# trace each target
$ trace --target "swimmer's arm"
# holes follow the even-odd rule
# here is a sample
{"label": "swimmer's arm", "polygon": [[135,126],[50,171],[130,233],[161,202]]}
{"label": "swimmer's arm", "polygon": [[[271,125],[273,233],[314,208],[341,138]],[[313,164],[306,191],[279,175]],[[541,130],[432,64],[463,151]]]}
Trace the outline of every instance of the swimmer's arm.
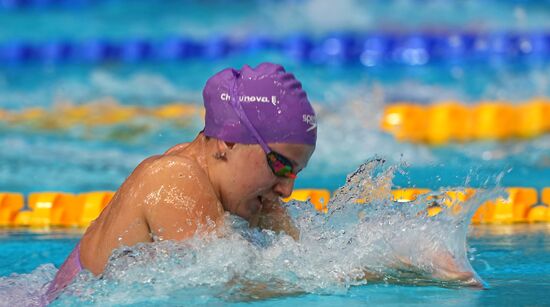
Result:
{"label": "swimmer's arm", "polygon": [[255,227],[256,226],[261,228],[266,229],[272,230],[276,232],[284,232],[291,236],[293,239],[298,240],[300,235],[299,231],[294,224],[287,211],[280,202],[280,200],[271,202],[264,203],[261,211],[257,217],[251,221],[251,226]]}
{"label": "swimmer's arm", "polygon": [[144,215],[153,238],[157,240],[185,240],[195,235],[198,231],[203,232],[214,231],[215,226],[219,223],[223,216],[223,211],[206,175],[195,162],[187,158],[175,156],[161,156],[149,166],[143,179],[144,186],[141,188],[149,191],[144,197]]}

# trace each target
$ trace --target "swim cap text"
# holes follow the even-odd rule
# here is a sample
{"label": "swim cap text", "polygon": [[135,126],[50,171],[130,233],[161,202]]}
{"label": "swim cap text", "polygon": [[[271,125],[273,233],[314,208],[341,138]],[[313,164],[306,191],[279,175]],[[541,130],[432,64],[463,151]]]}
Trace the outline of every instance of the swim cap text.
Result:
{"label": "swim cap text", "polygon": [[316,120],[316,116],[315,115],[307,114],[303,114],[303,122],[311,126],[307,129],[307,133],[308,132],[316,128],[317,126]]}
{"label": "swim cap text", "polygon": [[[278,102],[277,96],[270,96],[272,97],[264,96],[253,96],[243,95],[238,97],[239,101],[239,102],[252,103],[256,102],[263,103],[270,103],[274,105],[276,105]],[[225,93],[222,93],[220,97],[221,101],[230,101],[231,98],[229,94]]]}

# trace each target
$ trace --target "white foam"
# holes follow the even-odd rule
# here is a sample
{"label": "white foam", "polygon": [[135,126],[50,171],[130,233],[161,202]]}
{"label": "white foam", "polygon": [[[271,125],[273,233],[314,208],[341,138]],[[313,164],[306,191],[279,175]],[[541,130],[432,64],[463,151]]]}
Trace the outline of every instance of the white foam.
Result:
{"label": "white foam", "polygon": [[[426,217],[426,207],[433,202],[425,197],[419,199],[412,204],[391,202],[391,195],[394,176],[402,171],[402,166],[386,162],[380,158],[375,158],[361,166],[349,176],[346,183],[331,199],[328,214],[318,213],[308,202],[292,202],[287,205],[301,234],[300,240],[296,242],[286,235],[255,229],[249,229],[244,221],[228,215],[223,237],[195,238],[183,243],[161,242],[120,249],[115,252],[102,278],[98,279],[89,274],[81,274],[56,304],[65,305],[79,304],[83,301],[88,304],[109,305],[139,303],[159,303],[185,299],[189,304],[233,300],[246,300],[298,293],[344,293],[351,286],[383,281],[413,284],[433,284],[445,286],[477,282],[478,278],[471,268],[467,255],[466,237],[468,222],[479,204],[487,198],[496,196],[498,192],[482,193],[475,199],[464,204],[459,214],[450,214],[454,210],[445,208],[435,217]],[[29,274],[14,275],[0,279],[0,293],[7,305],[35,305],[39,302],[36,297],[43,293],[44,285],[53,278],[56,269],[50,264],[45,264]],[[471,275],[457,283],[453,282],[461,271]],[[359,199],[365,199],[367,204],[356,204]],[[429,196],[445,197],[441,192]]]}
{"label": "white foam", "polygon": [[[350,286],[366,284],[372,282],[393,282],[411,284],[433,284],[443,286],[471,285],[480,281],[470,265],[467,255],[466,237],[468,222],[480,202],[488,196],[465,203],[459,214],[451,214],[451,209],[445,209],[436,217],[427,217],[425,210],[428,203],[425,197],[412,204],[393,203],[390,199],[391,180],[398,166],[386,166],[382,159],[375,159],[363,165],[348,178],[347,184],[333,196],[326,215],[313,210],[311,204],[304,202],[292,202],[287,205],[302,235],[298,242],[286,235],[249,228],[244,220],[228,215],[221,237],[194,238],[180,243],[166,241],[121,248],[114,252],[102,277],[98,279],[87,273],[81,274],[56,303],[62,305],[81,303],[104,305],[151,303],[165,303],[183,299],[190,304],[248,300],[300,293],[345,293]],[[357,200],[367,198],[368,204],[356,204]],[[468,277],[457,277],[459,272],[469,273]]]}

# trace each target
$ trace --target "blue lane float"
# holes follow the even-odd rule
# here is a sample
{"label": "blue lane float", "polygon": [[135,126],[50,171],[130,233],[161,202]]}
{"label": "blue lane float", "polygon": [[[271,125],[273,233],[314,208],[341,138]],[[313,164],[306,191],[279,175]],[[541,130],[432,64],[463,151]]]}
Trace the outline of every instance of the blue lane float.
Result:
{"label": "blue lane float", "polygon": [[137,63],[145,61],[164,61],[183,60],[191,58],[219,59],[234,55],[264,52],[276,52],[281,53],[299,62],[323,65],[363,65],[368,67],[390,64],[417,66],[437,62],[451,62],[473,60],[485,60],[491,58],[520,59],[547,59],[550,54],[550,33],[537,31],[524,33],[506,32],[482,33],[431,33],[427,32],[413,33],[334,33],[319,37],[313,37],[303,33],[280,38],[253,35],[241,38],[220,35],[201,40],[182,36],[159,39],[133,38],[113,40],[99,38],[80,41],[57,39],[52,41],[40,42],[11,41],[0,43],[0,65],[15,65],[27,63],[63,63],[67,62],[88,63],[115,62]]}
{"label": "blue lane float", "polygon": [[78,9],[86,7],[98,2],[102,0],[0,0],[0,10],[37,10],[54,8],[71,9]]}

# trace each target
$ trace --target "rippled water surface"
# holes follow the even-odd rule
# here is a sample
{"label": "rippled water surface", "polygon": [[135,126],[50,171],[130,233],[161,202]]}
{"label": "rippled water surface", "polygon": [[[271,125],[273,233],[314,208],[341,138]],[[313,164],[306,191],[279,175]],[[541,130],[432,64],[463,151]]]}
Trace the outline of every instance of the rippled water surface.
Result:
{"label": "rippled water surface", "polygon": [[[550,286],[545,278],[550,268],[543,263],[548,254],[547,226],[470,228],[471,243],[467,244],[468,221],[481,203],[500,194],[498,187],[479,193],[471,201],[446,207],[437,216],[427,217],[426,207],[445,195],[435,192],[427,198],[421,198],[412,203],[391,202],[392,181],[396,174],[403,172],[402,166],[389,164],[378,158],[365,163],[348,177],[345,184],[332,196],[327,215],[315,211],[309,203],[291,202],[287,204],[301,237],[296,241],[286,235],[249,228],[243,220],[229,215],[217,235],[180,242],[164,241],[119,248],[113,254],[100,279],[84,271],[54,304],[120,305],[163,304],[245,303],[262,304],[276,301],[291,304],[298,300],[306,303],[355,302],[384,302],[400,304],[403,296],[413,295],[415,301],[450,304],[457,301],[463,304],[475,304],[484,300],[501,300],[501,295],[490,296],[495,292],[507,291],[510,284],[522,281],[530,286],[528,302],[541,293],[534,288]],[[32,305],[44,291],[60,263],[75,244],[79,234],[56,233],[38,234],[5,231],[3,249],[12,253],[28,253],[28,255],[4,260],[0,291],[8,305],[19,302]],[[399,298],[393,296],[394,291],[399,293]]]}
{"label": "rippled water surface", "polygon": [[[482,100],[503,100],[518,104],[537,96],[550,96],[550,66],[546,60],[505,60],[498,58],[477,62],[438,63],[421,66],[392,66],[374,67],[302,64],[284,54],[266,52],[230,55],[226,58],[165,62],[46,65],[36,63],[0,67],[0,110],[19,113],[38,106],[55,115],[60,105],[135,106],[154,109],[175,101],[201,106],[201,90],[208,77],[223,68],[270,61],[279,62],[300,79],[318,113],[319,133],[318,145],[312,160],[296,182],[297,187],[337,189],[357,167],[370,159],[335,197],[328,215],[317,214],[306,204],[289,204],[303,236],[296,243],[287,236],[247,229],[239,219],[228,217],[223,237],[177,244],[163,242],[119,249],[114,255],[102,280],[83,273],[55,305],[182,305],[201,304],[330,306],[376,304],[407,306],[416,304],[482,306],[490,305],[539,306],[549,305],[550,277],[550,228],[546,225],[470,226],[465,222],[482,199],[467,204],[456,216],[451,209],[431,219],[425,216],[426,199],[420,199],[412,206],[390,202],[390,188],[417,186],[443,191],[462,186],[488,188],[485,198],[500,195],[499,186],[527,186],[539,188],[550,186],[550,134],[529,140],[489,141],[433,147],[421,144],[401,143],[379,130],[379,120],[385,105],[404,100],[423,104],[454,99],[471,105]],[[550,28],[550,14],[545,1],[445,1],[433,0],[357,1],[174,1],[162,6],[153,1],[141,1],[130,7],[120,1],[106,0],[82,9],[0,10],[0,41],[27,41],[147,38],[158,39],[174,36],[190,36],[204,41],[221,34],[239,38],[261,33],[279,38],[298,33],[318,37],[337,31],[426,31],[435,28],[452,31],[542,31]],[[78,193],[93,190],[115,190],[138,163],[149,155],[161,153],[176,143],[190,141],[202,127],[202,118],[194,117],[178,123],[138,119],[115,125],[77,125],[63,130],[42,119],[20,123],[0,122],[0,191],[26,192],[55,190]],[[33,304],[83,233],[52,230],[41,232],[26,230],[0,230],[0,306]],[[443,280],[454,268],[489,286],[481,291]],[[384,157],[387,165],[373,164],[373,156]]]}
{"label": "rippled water surface", "polygon": [[[550,229],[545,225],[514,225],[512,226],[477,226],[469,229],[469,253],[473,267],[490,286],[489,290],[450,289],[433,286],[414,286],[387,284],[369,284],[334,290],[330,293],[315,293],[278,297],[265,300],[252,300],[251,305],[263,306],[276,303],[281,305],[332,306],[336,304],[357,305],[366,304],[386,304],[392,306],[408,306],[412,304],[454,306],[458,305],[469,306],[505,305],[513,302],[513,306],[547,306],[546,294],[550,288],[550,283],[547,277],[550,273],[550,267],[547,260],[550,252]],[[31,275],[14,279],[20,283],[22,289],[31,285],[38,287],[45,281],[53,277],[56,270],[51,264],[35,269],[43,263],[52,263],[59,266],[77,242],[78,234],[59,233],[55,235],[11,231],[3,233],[2,244],[2,253],[13,252],[18,257],[4,257],[0,259],[1,291],[4,298],[7,277],[14,272]],[[172,293],[173,305],[186,304],[189,298],[183,294],[179,298],[177,293]],[[216,300],[219,304],[230,302],[234,305],[247,305],[251,303],[220,298]],[[209,289],[197,289],[196,296],[208,295]],[[125,297],[119,297],[118,304],[124,302]],[[170,300],[167,296],[159,300]]]}

